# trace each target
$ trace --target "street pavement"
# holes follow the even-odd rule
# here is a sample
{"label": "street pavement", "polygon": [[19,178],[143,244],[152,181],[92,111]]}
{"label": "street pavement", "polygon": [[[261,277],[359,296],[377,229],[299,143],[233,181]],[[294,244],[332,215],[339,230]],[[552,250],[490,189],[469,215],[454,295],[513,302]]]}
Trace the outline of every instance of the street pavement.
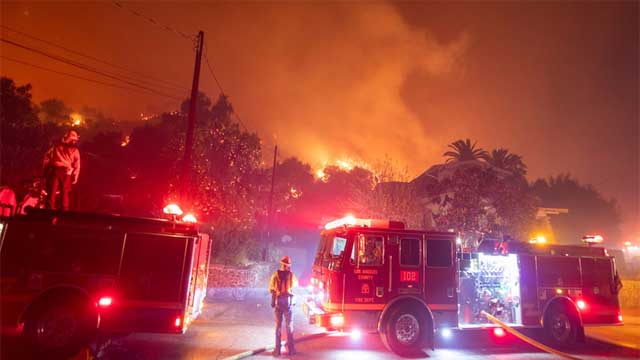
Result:
{"label": "street pavement", "polygon": [[622,309],[622,312],[624,324],[623,326],[614,326],[592,327],[586,328],[585,331],[586,335],[592,338],[622,346],[633,348],[640,351],[640,309],[636,308],[637,309]]}
{"label": "street pavement", "polygon": [[[114,342],[100,358],[112,360],[131,359],[139,360],[154,359],[178,359],[182,360],[219,359],[273,345],[273,312],[269,305],[269,296],[265,291],[241,301],[209,298],[202,316],[192,324],[188,332],[183,335],[134,334]],[[454,359],[458,358],[479,359],[553,359],[558,357],[543,352],[509,335],[499,340],[487,333],[456,332],[450,341],[439,339],[435,351],[430,351],[428,357],[434,359]],[[401,359],[385,348],[377,334],[364,334],[361,339],[355,340],[345,333],[332,333],[327,336],[297,343],[298,355],[290,357],[283,355],[282,359]],[[640,332],[640,318],[632,316],[633,311],[625,311],[626,326],[587,328],[587,335],[598,334],[598,339],[589,337],[583,346],[568,352],[581,359],[640,359],[640,351],[627,347],[615,345],[616,342],[634,342]],[[312,334],[321,333],[321,329],[307,323],[300,306],[296,306],[294,317],[295,336],[299,338]],[[270,349],[249,357],[249,359],[273,359]]]}
{"label": "street pavement", "polygon": [[[223,359],[240,353],[273,346],[274,338],[274,323],[273,310],[269,307],[270,298],[266,290],[260,290],[240,301],[230,298],[207,298],[203,314],[193,322],[185,334],[134,334],[115,340],[98,356],[96,360],[186,360]],[[499,339],[485,333],[455,332],[453,338],[447,341],[439,338],[435,350],[428,354],[431,359],[503,359],[507,360],[534,359],[551,359],[556,358],[510,336]],[[626,326],[587,328],[587,342],[569,353],[581,359],[640,359],[640,351],[637,347],[640,330],[640,311],[623,310]],[[295,344],[299,354],[290,358],[297,359],[400,359],[385,348],[377,334],[363,334],[362,338],[355,340],[343,333],[332,333],[327,336],[315,338]],[[295,307],[294,320],[295,337],[299,339],[308,335],[322,333],[322,329],[308,324],[299,305]],[[4,350],[2,360],[25,359],[20,353],[7,354]],[[273,359],[270,351],[256,354],[248,359]],[[284,354],[283,359],[289,358]]]}
{"label": "street pavement", "polygon": [[[239,302],[229,298],[223,299],[207,298],[203,313],[190,327],[184,335],[162,334],[135,334],[113,341],[98,358],[101,360],[158,360],[167,359],[178,360],[223,359],[232,355],[274,345],[274,315],[270,303],[270,296],[265,288]],[[322,332],[324,330],[308,324],[302,312],[300,304],[294,308],[294,336],[298,338],[308,335]]]}
{"label": "street pavement", "polygon": [[[558,359],[558,356],[545,353],[514,338],[506,338],[496,341],[490,337],[474,336],[470,334],[455,334],[452,342],[448,344],[438,344],[435,351],[423,354],[423,358],[448,360],[457,359],[486,359],[517,360]],[[302,343],[297,348],[298,354],[292,357],[282,357],[284,358],[312,360],[318,359],[383,360],[395,360],[404,359],[390,352],[384,347],[377,334],[368,334],[355,341],[345,334],[338,333],[311,341]],[[640,358],[640,352],[610,345],[589,339],[579,349],[570,351],[571,355],[582,360],[636,359]],[[268,352],[249,358],[257,360],[274,359]]]}

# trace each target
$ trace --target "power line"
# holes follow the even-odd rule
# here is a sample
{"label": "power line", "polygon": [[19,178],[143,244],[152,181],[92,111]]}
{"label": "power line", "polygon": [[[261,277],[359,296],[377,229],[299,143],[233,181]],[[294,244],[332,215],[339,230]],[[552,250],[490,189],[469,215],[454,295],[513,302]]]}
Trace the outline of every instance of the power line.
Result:
{"label": "power line", "polygon": [[205,43],[205,54],[204,52],[206,62],[209,70],[218,87],[220,91],[223,96],[225,95],[225,93],[213,70],[211,66],[207,54],[208,56],[208,48]]}
{"label": "power line", "polygon": [[194,35],[189,35],[185,33],[170,26],[163,24],[155,19],[130,8],[122,3],[117,1],[112,1],[115,6],[121,9],[127,10],[128,11],[135,16],[139,17],[156,26],[162,29],[173,33],[183,38],[192,41],[197,37]]}
{"label": "power line", "polygon": [[[196,35],[190,36],[181,31],[175,29],[167,25],[161,23],[153,18],[142,13],[132,9],[119,2],[114,0],[113,3],[118,8],[127,10],[132,14],[138,17],[145,19],[146,21],[167,31],[169,31],[185,39],[196,42]],[[206,43],[204,47],[205,49],[204,56],[209,70],[221,93],[221,95],[226,96],[224,91],[214,72],[207,55],[207,48]],[[234,109],[232,114],[235,114],[238,121],[243,128],[247,131],[247,129],[240,117]]]}
{"label": "power line", "polygon": [[26,33],[12,28],[2,24],[0,24],[0,27],[20,35],[49,45],[69,52],[76,55],[116,68],[129,72],[133,74],[154,80],[154,81],[166,84],[161,86],[169,86],[183,90],[189,90],[185,87],[172,82],[161,79],[148,75],[132,70],[126,68],[126,67],[109,62],[98,58],[63,46],[41,38]]}
{"label": "power line", "polygon": [[47,52],[24,45],[2,38],[0,38],[0,42],[1,41],[20,48],[42,55],[61,62],[70,65],[80,68],[87,71],[93,72],[106,77],[123,82],[127,84],[147,90],[163,96],[169,97],[173,98],[177,100],[181,100],[181,98],[164,93],[156,90],[147,86],[139,84],[105,72],[93,68],[87,65],[59,56],[47,53]]}
{"label": "power line", "polygon": [[52,69],[20,60],[12,58],[2,55],[0,55],[0,58],[28,66],[58,74],[91,82],[103,85],[137,92],[146,94],[151,95],[151,94],[145,91],[130,87],[124,86],[117,84],[104,82],[97,80],[84,77],[73,74]]}
{"label": "power line", "polygon": [[[204,55],[207,65],[208,69],[219,89],[222,96],[227,96],[224,91],[213,70],[212,66],[211,66],[207,55],[208,53],[208,47],[205,43],[205,50]],[[239,124],[243,127],[245,131],[248,131],[246,126],[244,124],[238,113],[232,107],[232,111],[234,115],[235,115],[237,119]]]}

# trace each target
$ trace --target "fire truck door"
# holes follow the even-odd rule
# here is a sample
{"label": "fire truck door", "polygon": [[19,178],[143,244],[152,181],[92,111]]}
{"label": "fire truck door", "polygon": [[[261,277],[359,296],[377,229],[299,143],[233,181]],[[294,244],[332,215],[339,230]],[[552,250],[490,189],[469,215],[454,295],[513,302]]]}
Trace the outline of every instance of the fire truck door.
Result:
{"label": "fire truck door", "polygon": [[354,286],[345,287],[345,303],[353,303],[357,309],[374,309],[382,306],[388,300],[389,286],[388,278],[389,268],[389,258],[393,259],[393,255],[389,254],[388,246],[385,246],[385,234],[361,233],[355,236],[353,250],[351,256],[350,265],[352,269],[349,274],[344,275],[351,277],[346,281]]}
{"label": "fire truck door", "polygon": [[587,304],[585,309],[581,313],[585,322],[594,323],[608,323],[616,321],[618,304],[616,293],[616,285],[614,281],[614,277],[612,260],[608,258],[600,258],[582,257],[580,260],[582,271],[583,293],[583,299]]}
{"label": "fire truck door", "polygon": [[432,310],[457,310],[456,273],[456,268],[454,258],[455,250],[455,236],[447,234],[426,234],[425,249],[423,259],[425,266],[423,285],[425,290],[425,297],[427,302]]}
{"label": "fire truck door", "polygon": [[423,247],[423,241],[421,236],[397,236],[395,240],[389,242],[395,242],[399,245],[394,249],[397,254],[392,264],[398,271],[392,270],[393,276],[392,280],[398,282],[393,287],[397,289],[398,294],[423,294],[423,280],[421,274]]}

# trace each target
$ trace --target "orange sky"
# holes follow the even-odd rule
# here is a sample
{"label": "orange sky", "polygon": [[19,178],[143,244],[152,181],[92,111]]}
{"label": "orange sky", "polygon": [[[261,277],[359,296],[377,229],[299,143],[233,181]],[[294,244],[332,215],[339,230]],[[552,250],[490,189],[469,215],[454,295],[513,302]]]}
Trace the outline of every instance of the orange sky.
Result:
{"label": "orange sky", "polygon": [[[625,219],[625,229],[633,242],[640,236],[638,69],[638,3],[562,3],[523,4],[489,3],[421,4],[354,3],[350,4],[135,2],[124,5],[191,35],[203,29],[212,67],[248,129],[257,131],[269,148],[276,140],[284,155],[297,155],[315,167],[326,161],[347,157],[371,163],[388,155],[417,174],[441,159],[447,143],[469,136],[485,148],[505,147],[523,156],[529,168],[529,179],[569,172],[619,200]],[[106,1],[93,3],[54,3],[2,2],[0,8],[2,24],[126,67],[190,87],[193,68],[193,48],[190,42]],[[176,109],[180,101],[107,87],[42,71],[0,59],[1,72],[20,83],[31,82],[36,102],[56,96],[77,110],[87,104],[120,119],[134,119],[141,113],[155,113]],[[3,43],[0,47],[1,55],[46,67],[106,81],[110,80]],[[2,37],[109,69],[10,32],[3,29]],[[214,81],[203,63],[201,89],[214,98],[219,93]],[[188,91],[166,90],[184,98]]]}

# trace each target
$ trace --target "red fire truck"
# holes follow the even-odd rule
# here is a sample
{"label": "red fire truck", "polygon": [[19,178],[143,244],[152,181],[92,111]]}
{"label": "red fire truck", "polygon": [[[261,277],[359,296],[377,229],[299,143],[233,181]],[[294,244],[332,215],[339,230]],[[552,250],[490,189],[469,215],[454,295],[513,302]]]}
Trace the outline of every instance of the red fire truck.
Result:
{"label": "red fire truck", "polygon": [[47,359],[71,356],[92,341],[96,335],[123,334],[135,332],[184,333],[190,323],[201,312],[206,288],[211,242],[207,236],[198,233],[195,224],[175,221],[44,210],[33,210],[27,215],[0,219],[0,311],[3,334],[21,334],[36,353],[45,354]]}
{"label": "red fire truck", "polygon": [[[451,336],[453,329],[485,329],[494,327],[482,313],[490,314],[512,327],[543,327],[551,342],[557,345],[568,345],[583,338],[583,325],[622,324],[617,295],[619,290],[614,260],[602,248],[577,246],[538,246],[513,243],[509,253],[502,251],[506,248],[490,246],[488,252],[459,252],[456,233],[407,230],[401,222],[361,219],[346,217],[327,224],[322,232],[312,272],[310,297],[302,304],[310,323],[329,328],[355,332],[377,330],[388,349],[400,355],[409,356],[433,346],[436,334],[446,337]],[[493,250],[500,249],[500,255]]]}

